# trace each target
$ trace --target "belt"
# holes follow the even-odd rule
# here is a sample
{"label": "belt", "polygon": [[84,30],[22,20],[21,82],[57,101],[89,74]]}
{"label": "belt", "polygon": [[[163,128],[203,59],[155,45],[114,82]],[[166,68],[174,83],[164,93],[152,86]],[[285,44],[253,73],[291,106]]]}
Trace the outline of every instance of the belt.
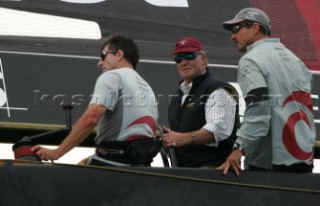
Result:
{"label": "belt", "polygon": [[96,147],[99,148],[110,150],[125,150],[128,146],[128,145],[134,141],[147,140],[149,139],[152,140],[152,138],[144,136],[130,136],[132,137],[128,137],[125,141],[114,141],[102,142]]}
{"label": "belt", "polygon": [[161,141],[154,139],[147,137],[142,138],[131,141],[123,141],[103,142],[98,145],[96,149],[96,155],[101,158],[115,162],[124,164],[139,165],[150,165],[154,156],[158,153],[162,145]]}

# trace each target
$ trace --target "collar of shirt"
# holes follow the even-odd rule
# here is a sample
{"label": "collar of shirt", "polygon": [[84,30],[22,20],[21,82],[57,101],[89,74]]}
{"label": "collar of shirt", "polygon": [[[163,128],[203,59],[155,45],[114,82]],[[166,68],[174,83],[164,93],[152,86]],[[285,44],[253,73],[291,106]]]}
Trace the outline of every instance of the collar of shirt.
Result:
{"label": "collar of shirt", "polygon": [[181,92],[182,90],[183,95],[188,95],[190,91],[190,90],[192,87],[192,82],[188,84],[184,81],[179,85]]}
{"label": "collar of shirt", "polygon": [[247,52],[251,51],[254,48],[264,43],[273,43],[277,44],[280,43],[280,39],[278,38],[263,38],[259,40],[252,44],[247,46]]}

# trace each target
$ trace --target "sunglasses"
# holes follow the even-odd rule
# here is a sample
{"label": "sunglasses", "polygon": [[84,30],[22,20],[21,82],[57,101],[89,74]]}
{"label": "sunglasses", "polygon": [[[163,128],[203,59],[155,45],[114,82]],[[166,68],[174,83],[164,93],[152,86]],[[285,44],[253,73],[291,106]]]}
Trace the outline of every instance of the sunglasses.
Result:
{"label": "sunglasses", "polygon": [[105,60],[106,56],[110,53],[115,53],[118,51],[104,51],[106,52],[102,52],[100,55],[100,58],[103,62]]}
{"label": "sunglasses", "polygon": [[180,63],[181,63],[183,59],[185,59],[189,61],[193,60],[201,53],[195,52],[191,52],[181,55],[177,55],[174,59],[175,62],[179,64]]}
{"label": "sunglasses", "polygon": [[247,22],[245,23],[236,25],[232,28],[232,32],[233,34],[237,34],[241,29],[241,28],[249,26],[252,26],[254,24],[251,22]]}

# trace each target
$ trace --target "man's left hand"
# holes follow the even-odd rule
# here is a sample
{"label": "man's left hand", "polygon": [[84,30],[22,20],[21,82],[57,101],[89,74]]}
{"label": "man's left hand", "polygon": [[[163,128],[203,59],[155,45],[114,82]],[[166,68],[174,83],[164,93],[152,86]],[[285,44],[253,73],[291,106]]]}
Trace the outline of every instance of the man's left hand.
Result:
{"label": "man's left hand", "polygon": [[243,154],[243,152],[237,149],[234,149],[227,159],[225,163],[223,163],[220,167],[216,168],[219,169],[223,170],[223,174],[226,175],[228,172],[231,166],[233,170],[236,174],[238,176],[240,175],[241,167],[240,162],[241,164],[241,158]]}
{"label": "man's left hand", "polygon": [[39,146],[41,145],[37,145],[33,147],[32,146],[31,151],[35,152],[40,159],[45,161],[49,161],[50,159],[50,161],[59,159],[60,157],[59,153],[57,149],[49,149]]}

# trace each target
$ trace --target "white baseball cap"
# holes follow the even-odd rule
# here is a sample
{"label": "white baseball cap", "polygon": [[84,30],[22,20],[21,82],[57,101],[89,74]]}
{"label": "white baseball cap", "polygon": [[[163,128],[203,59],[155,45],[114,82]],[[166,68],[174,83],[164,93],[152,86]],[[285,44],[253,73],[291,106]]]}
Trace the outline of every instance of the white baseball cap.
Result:
{"label": "white baseball cap", "polygon": [[270,20],[266,13],[259,9],[251,7],[247,8],[245,8],[240,11],[234,18],[234,19],[227,21],[223,22],[223,25],[224,29],[228,30],[232,30],[233,27],[237,24],[245,20],[259,23],[266,27],[270,32],[271,28],[271,25]]}

